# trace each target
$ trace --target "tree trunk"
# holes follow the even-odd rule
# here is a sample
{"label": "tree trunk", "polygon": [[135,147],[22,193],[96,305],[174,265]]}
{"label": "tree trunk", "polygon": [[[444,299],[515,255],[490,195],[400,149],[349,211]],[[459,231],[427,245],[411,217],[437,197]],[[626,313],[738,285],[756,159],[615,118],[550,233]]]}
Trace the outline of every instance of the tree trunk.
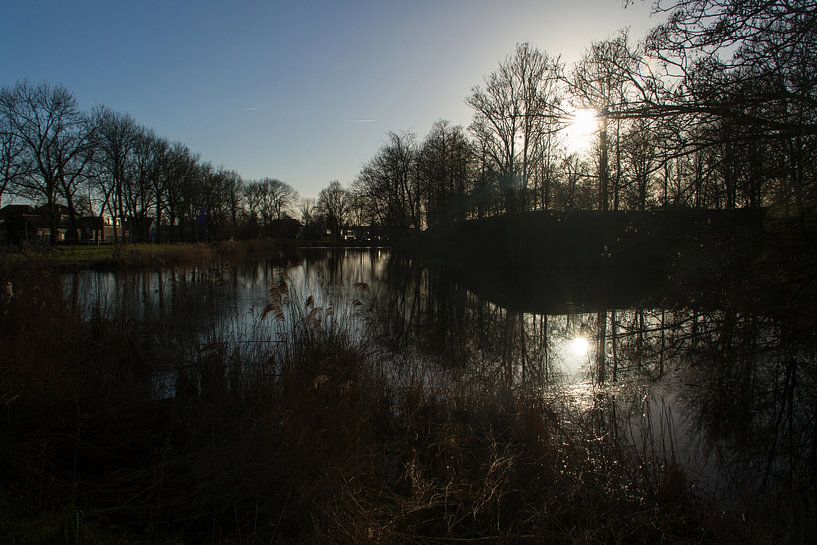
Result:
{"label": "tree trunk", "polygon": [[56,205],[54,196],[50,194],[47,201],[49,226],[49,242],[51,246],[55,246],[57,243],[57,238],[58,227],[57,216],[55,213],[55,209]]}
{"label": "tree trunk", "polygon": [[603,211],[607,211],[609,207],[608,199],[609,185],[609,168],[608,119],[605,112],[601,117],[601,121],[599,135],[599,162],[598,173],[600,186],[599,209]]}
{"label": "tree trunk", "polygon": [[77,233],[78,229],[76,214],[72,196],[71,196],[70,192],[66,191],[66,202],[68,209],[69,213],[69,217],[70,235],[66,234],[66,240],[70,240],[72,242],[78,242],[78,237]]}
{"label": "tree trunk", "polygon": [[597,345],[597,380],[599,384],[604,384],[606,380],[606,342],[607,320],[607,310],[597,313],[598,334]]}

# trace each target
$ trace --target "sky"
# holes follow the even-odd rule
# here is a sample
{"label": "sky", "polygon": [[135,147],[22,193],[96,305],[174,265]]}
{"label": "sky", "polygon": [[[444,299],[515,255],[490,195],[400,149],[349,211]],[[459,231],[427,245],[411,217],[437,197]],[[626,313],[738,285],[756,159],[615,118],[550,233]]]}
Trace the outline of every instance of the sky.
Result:
{"label": "sky", "polygon": [[347,186],[386,139],[388,131],[414,131],[421,139],[439,118],[467,127],[473,115],[464,98],[520,43],[525,41],[570,64],[593,42],[612,37],[618,30],[629,26],[632,38],[639,38],[657,22],[649,17],[650,5],[639,1],[625,9],[621,0],[531,0],[295,1],[162,1],[0,0],[0,86],[12,85],[22,79],[63,85],[73,92],[84,109],[103,104],[130,115],[165,138],[183,142],[209,162],[236,170],[245,178],[275,177],[288,182],[304,196],[314,196],[333,179]]}

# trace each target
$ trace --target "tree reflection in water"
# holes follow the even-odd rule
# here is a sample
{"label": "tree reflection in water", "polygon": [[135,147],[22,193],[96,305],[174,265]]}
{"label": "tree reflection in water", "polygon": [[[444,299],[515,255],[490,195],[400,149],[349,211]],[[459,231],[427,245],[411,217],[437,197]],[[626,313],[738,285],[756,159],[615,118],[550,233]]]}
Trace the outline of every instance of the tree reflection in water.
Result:
{"label": "tree reflection in water", "polygon": [[715,495],[724,507],[746,508],[760,498],[769,503],[769,517],[787,510],[783,500],[813,505],[817,459],[817,371],[813,322],[806,311],[791,310],[781,297],[778,304],[758,305],[754,299],[680,287],[646,275],[605,273],[554,273],[546,277],[527,278],[506,272],[447,270],[393,257],[386,250],[318,250],[289,267],[274,262],[227,263],[207,268],[173,269],[124,274],[87,272],[66,279],[69,301],[93,301],[114,313],[156,324],[157,343],[178,347],[180,361],[195,355],[183,353],[192,331],[201,343],[220,343],[275,342],[276,324],[257,321],[270,283],[284,276],[298,301],[312,297],[316,307],[338,309],[337,315],[356,322],[354,330],[372,336],[383,346],[396,388],[418,379],[438,389],[472,396],[501,395],[507,398],[547,399],[564,408],[565,427],[578,415],[593,427],[596,435],[641,458],[643,471],[692,479],[703,493]]}
{"label": "tree reflection in water", "polygon": [[[648,282],[642,291],[631,289],[611,307],[618,284],[613,281],[581,300],[557,278],[554,283],[525,284],[519,295],[504,279],[484,276],[474,283],[467,276],[392,258],[387,267],[378,300],[376,326],[395,348],[416,346],[440,364],[458,372],[451,376],[480,390],[505,389],[516,395],[568,395],[573,406],[593,416],[599,438],[608,434],[644,457],[645,463],[674,464],[699,481],[696,485],[734,507],[762,498],[813,502],[817,452],[817,361],[812,324],[786,317],[785,309],[758,307],[753,301],[674,289],[656,293]],[[504,304],[496,304],[479,289],[487,284]],[[589,339],[587,351],[576,349],[577,338]]]}

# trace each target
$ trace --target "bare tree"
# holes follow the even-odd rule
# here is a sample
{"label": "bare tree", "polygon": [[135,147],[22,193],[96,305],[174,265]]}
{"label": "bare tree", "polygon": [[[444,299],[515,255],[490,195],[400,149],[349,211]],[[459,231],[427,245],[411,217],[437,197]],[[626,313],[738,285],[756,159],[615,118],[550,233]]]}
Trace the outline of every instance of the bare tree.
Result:
{"label": "bare tree", "polygon": [[306,228],[308,226],[313,222],[313,218],[316,211],[316,201],[312,198],[303,198],[298,202],[297,210],[302,222]]}
{"label": "bare tree", "polygon": [[197,174],[196,170],[199,158],[194,154],[183,144],[176,142],[169,147],[164,168],[164,185],[163,198],[169,226],[171,230],[173,239],[177,240],[183,236],[184,222],[194,221],[196,211],[193,196]]}
{"label": "bare tree", "polygon": [[626,103],[629,80],[626,68],[635,62],[636,55],[629,48],[627,32],[622,32],[616,37],[606,41],[594,43],[574,67],[570,81],[570,91],[582,107],[591,108],[597,112],[599,120],[597,155],[599,190],[599,210],[608,210],[610,205],[610,184],[611,172],[609,152],[610,148],[610,119],[614,116],[614,142],[616,157],[616,174],[614,190],[614,208],[618,208],[620,177],[620,152],[619,148],[620,124],[614,113]]}
{"label": "bare tree", "polygon": [[667,91],[645,105],[657,113],[692,113],[705,117],[729,118],[736,123],[750,127],[756,135],[765,137],[817,135],[817,73],[814,69],[814,50],[817,45],[817,28],[814,23],[817,6],[813,0],[798,1],[776,0],[755,3],[738,0],[657,0],[654,5],[654,12],[666,14],[666,22],[654,28],[646,40],[648,51],[663,64]]}
{"label": "bare tree", "polygon": [[423,195],[424,207],[427,227],[437,224],[448,224],[465,219],[467,207],[467,193],[471,188],[473,161],[473,149],[461,127],[450,125],[448,121],[441,120],[436,122],[421,146],[417,158],[420,188]]}
{"label": "bare tree", "polygon": [[385,227],[393,239],[405,238],[414,230],[421,229],[421,193],[418,181],[416,164],[417,148],[414,135],[410,133],[389,133],[387,142],[363,168],[353,184],[355,195],[360,198],[368,216],[373,222]]}
{"label": "bare tree", "polygon": [[280,220],[287,215],[293,208],[299,197],[298,193],[293,187],[286,183],[276,179],[273,179],[268,182],[269,197],[274,210],[276,219]]}
{"label": "bare tree", "polygon": [[660,166],[657,154],[657,149],[653,136],[654,121],[647,118],[642,118],[633,121],[629,126],[627,132],[623,135],[621,144],[616,148],[622,150],[624,167],[630,175],[631,181],[624,189],[628,189],[628,202],[635,208],[639,210],[646,210],[649,198],[653,195],[652,186],[653,176]]}
{"label": "bare tree", "polygon": [[265,178],[257,182],[254,182],[260,211],[267,225],[274,219],[280,220],[289,212],[298,199],[298,193],[288,184],[280,180],[271,178]]}
{"label": "bare tree", "polygon": [[125,193],[126,177],[130,174],[131,168],[132,152],[137,140],[138,132],[138,127],[135,121],[129,116],[117,113],[106,107],[100,107],[92,113],[99,127],[94,142],[94,146],[97,150],[95,161],[99,168],[99,175],[98,180],[103,197],[103,213],[106,207],[113,218],[113,230],[115,239],[126,236],[118,230],[125,220]]}
{"label": "bare tree", "polygon": [[560,83],[562,66],[558,58],[553,58],[526,43],[517,46],[514,54],[501,63],[497,70],[486,77],[483,88],[475,86],[467,102],[475,111],[472,131],[489,157],[493,160],[500,175],[505,209],[509,212],[519,211],[526,207],[526,194],[530,178],[536,172],[535,161],[539,155],[536,150],[544,135],[555,130],[562,115]]}
{"label": "bare tree", "polygon": [[255,181],[251,181],[244,185],[243,192],[243,202],[245,203],[248,223],[252,232],[253,237],[258,236],[257,227],[258,217],[261,212],[262,201],[261,188],[260,184]]}
{"label": "bare tree", "polygon": [[12,87],[4,87],[0,92],[0,113],[5,120],[6,130],[20,143],[25,160],[30,165],[26,176],[18,178],[16,184],[27,197],[44,201],[49,211],[50,243],[55,244],[57,240],[59,215],[57,211],[58,198],[63,197],[70,201],[81,171],[87,165],[89,126],[73,95],[66,88],[42,83],[34,85],[24,81]]}
{"label": "bare tree", "polygon": [[154,136],[152,143],[151,151],[154,157],[155,167],[155,174],[151,180],[151,187],[153,194],[155,230],[155,237],[154,241],[157,243],[162,243],[163,212],[165,208],[165,189],[169,184],[169,178],[172,172],[171,163],[170,145],[165,139]]}
{"label": "bare tree", "polygon": [[0,116],[0,205],[2,205],[3,196],[8,192],[14,192],[16,182],[25,176],[31,167],[27,160],[25,153],[25,148],[20,137],[11,130],[9,121],[4,116]]}
{"label": "bare tree", "polygon": [[238,216],[243,204],[244,190],[244,183],[239,173],[232,170],[223,170],[224,184],[224,193],[229,212],[232,229],[232,234],[235,235],[238,222]]}
{"label": "bare tree", "polygon": [[347,221],[350,210],[351,201],[351,197],[348,191],[342,187],[336,179],[320,192],[317,203],[317,209],[320,214],[324,216],[326,222],[335,238],[339,238],[342,230]]}
{"label": "bare tree", "polygon": [[154,188],[154,181],[160,177],[161,160],[157,153],[155,135],[148,129],[137,126],[134,132],[132,152],[127,165],[127,173],[124,179],[122,198],[125,204],[124,208],[129,225],[129,239],[134,240],[147,241],[149,237],[149,231],[151,220],[149,214],[154,205],[153,201],[156,195]]}

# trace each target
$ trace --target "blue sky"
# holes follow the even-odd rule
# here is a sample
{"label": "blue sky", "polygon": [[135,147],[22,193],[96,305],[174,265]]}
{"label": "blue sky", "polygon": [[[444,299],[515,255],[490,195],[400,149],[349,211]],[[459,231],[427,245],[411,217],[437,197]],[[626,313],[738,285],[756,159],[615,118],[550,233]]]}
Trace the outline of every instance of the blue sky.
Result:
{"label": "blue sky", "polygon": [[277,177],[291,184],[304,196],[314,196],[334,178],[347,185],[385,139],[387,131],[413,130],[422,138],[435,120],[443,118],[467,126],[472,116],[464,97],[520,42],[526,41],[571,63],[594,41],[612,36],[619,28],[630,27],[633,37],[640,37],[654,23],[645,2],[624,9],[620,0],[561,0],[313,1],[74,1],[0,0],[0,86],[25,78],[62,84],[74,92],[84,109],[100,103],[131,115],[170,140],[181,140],[208,161],[237,170],[246,178]]}

